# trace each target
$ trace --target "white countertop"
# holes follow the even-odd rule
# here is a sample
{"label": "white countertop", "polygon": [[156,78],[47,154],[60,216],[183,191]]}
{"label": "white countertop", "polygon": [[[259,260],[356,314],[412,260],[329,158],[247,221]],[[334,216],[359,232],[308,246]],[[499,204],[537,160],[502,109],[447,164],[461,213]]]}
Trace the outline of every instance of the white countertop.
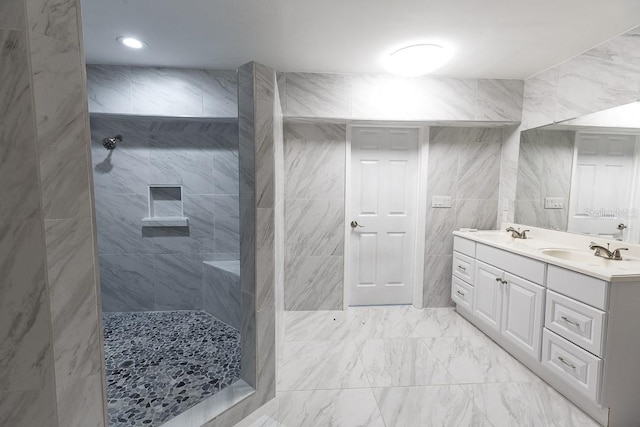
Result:
{"label": "white countertop", "polygon": [[[454,235],[460,237],[554,265],[610,282],[640,282],[640,245],[603,239],[563,232],[541,229],[516,224],[504,223],[500,230],[460,231],[453,231]],[[595,256],[588,246],[591,240],[606,247],[607,242],[611,244],[612,249],[623,247],[629,248],[629,251],[622,252],[622,260],[617,261]],[[544,249],[555,249],[566,250],[576,254],[576,257],[584,258],[584,261],[569,260],[545,254]],[[527,234],[527,239],[512,238],[510,233],[503,231],[510,226],[522,229],[531,229]]]}

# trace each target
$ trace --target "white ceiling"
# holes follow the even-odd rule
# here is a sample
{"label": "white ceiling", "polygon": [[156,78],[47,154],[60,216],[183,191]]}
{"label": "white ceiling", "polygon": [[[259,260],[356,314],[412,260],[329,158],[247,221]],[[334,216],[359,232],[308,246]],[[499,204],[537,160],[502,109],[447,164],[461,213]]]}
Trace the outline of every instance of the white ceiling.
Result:
{"label": "white ceiling", "polygon": [[[87,63],[96,63],[232,69],[253,59],[282,71],[336,72],[385,72],[380,63],[380,56],[394,48],[422,41],[446,43],[456,51],[448,65],[433,74],[445,76],[480,78],[526,78],[622,33],[640,24],[640,0],[107,0],[82,0],[83,26]],[[132,51],[118,44],[114,39],[121,35],[134,35],[148,42],[148,47],[142,51]]]}

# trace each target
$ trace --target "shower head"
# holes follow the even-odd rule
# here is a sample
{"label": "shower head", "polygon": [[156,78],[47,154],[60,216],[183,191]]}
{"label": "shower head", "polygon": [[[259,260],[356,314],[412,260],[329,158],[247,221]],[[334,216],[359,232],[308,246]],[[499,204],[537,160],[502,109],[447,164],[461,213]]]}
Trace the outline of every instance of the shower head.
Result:
{"label": "shower head", "polygon": [[123,139],[122,135],[115,135],[117,136],[104,138],[102,142],[104,147],[108,150],[114,150],[116,147],[118,142],[121,142]]}

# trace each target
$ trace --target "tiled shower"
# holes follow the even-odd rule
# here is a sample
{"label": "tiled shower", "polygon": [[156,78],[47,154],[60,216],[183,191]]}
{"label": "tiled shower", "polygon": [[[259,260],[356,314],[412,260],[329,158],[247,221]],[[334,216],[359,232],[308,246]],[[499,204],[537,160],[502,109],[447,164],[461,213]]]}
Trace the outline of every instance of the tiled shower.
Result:
{"label": "tiled shower", "polygon": [[[240,376],[240,322],[238,138],[237,122],[203,119],[98,115],[91,116],[92,152],[105,346],[106,374],[110,426],[159,425],[238,380]],[[117,147],[105,144],[109,138],[114,138]]]}

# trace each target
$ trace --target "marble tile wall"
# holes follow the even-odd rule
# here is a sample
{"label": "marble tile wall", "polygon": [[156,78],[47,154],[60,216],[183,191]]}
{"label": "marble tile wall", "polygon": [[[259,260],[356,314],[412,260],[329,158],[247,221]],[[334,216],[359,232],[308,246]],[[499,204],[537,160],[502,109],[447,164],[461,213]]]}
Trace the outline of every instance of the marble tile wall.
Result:
{"label": "marble tile wall", "polygon": [[235,70],[212,70],[122,66],[110,65],[87,65],[89,107],[90,113],[131,114],[153,116],[237,118],[237,74]]}
{"label": "marble tile wall", "polygon": [[341,309],[343,304],[344,221],[346,126],[337,124],[309,123],[286,123],[284,131],[284,172],[286,179],[284,186],[284,225],[285,229],[284,252],[285,258],[284,281],[284,305],[286,310],[318,310]]}
{"label": "marble tile wall", "polygon": [[[425,261],[423,299],[424,307],[442,307],[451,305],[450,296],[453,243],[452,231],[464,227],[483,229],[495,229],[498,210],[498,205],[502,141],[504,130],[499,128],[431,127],[430,131],[428,163],[426,232],[425,241]],[[432,208],[431,201],[433,196],[450,196],[452,200],[452,208]]]}
{"label": "marble tile wall", "polygon": [[553,123],[629,103],[638,100],[640,93],[640,27],[637,27],[622,35],[593,48],[550,69],[531,77],[525,81],[523,108],[523,127],[527,129]]}
{"label": "marble tile wall", "polygon": [[424,121],[447,120],[470,121],[521,122],[523,82],[518,80],[457,79],[424,77],[411,79],[377,74],[356,74],[284,73],[285,88],[281,89],[285,97],[285,117],[299,117],[350,120],[409,120]]}
{"label": "marble tile wall", "polygon": [[[202,309],[203,261],[239,259],[239,201],[237,124],[199,120],[126,118],[94,115],[91,120],[93,170],[96,201],[102,292],[102,306],[104,311],[130,311],[196,309]],[[148,216],[148,188],[150,184],[182,185],[184,214],[189,220],[189,228],[154,228],[141,226],[141,218]],[[121,134],[124,138],[111,153],[102,146],[102,138]]]}
{"label": "marble tile wall", "polygon": [[105,426],[103,364],[96,276],[95,217],[92,212],[91,178],[89,171],[88,114],[84,83],[84,60],[81,49],[81,31],[79,27],[79,1],[44,2],[33,0],[7,0],[0,5],[0,150],[0,178],[4,184],[0,196],[3,200],[0,210],[0,350],[0,425],[23,426]]}
{"label": "marble tile wall", "polygon": [[[515,221],[519,223],[539,227],[566,231],[568,219],[568,208],[574,150],[575,133],[571,131],[541,130],[529,130],[521,134],[517,176],[517,184],[514,209]],[[564,201],[564,209],[544,209],[544,197],[562,197]]]}

